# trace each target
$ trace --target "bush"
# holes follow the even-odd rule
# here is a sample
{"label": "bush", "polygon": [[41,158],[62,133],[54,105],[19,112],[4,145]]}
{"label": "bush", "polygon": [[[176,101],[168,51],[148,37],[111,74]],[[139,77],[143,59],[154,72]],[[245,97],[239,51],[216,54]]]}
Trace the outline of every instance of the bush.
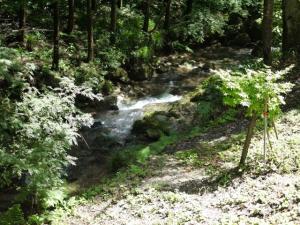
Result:
{"label": "bush", "polygon": [[241,17],[246,18],[248,15],[248,10],[249,6],[258,7],[258,2],[253,0],[241,1],[231,0],[227,1],[219,0],[218,1],[212,0],[206,0],[204,1],[194,2],[193,10],[184,22],[180,16],[181,21],[177,25],[173,26],[172,31],[175,35],[172,35],[177,38],[179,37],[182,42],[187,43],[202,43],[208,38],[212,36],[221,36],[226,28],[227,24],[230,14],[234,13],[239,15]]}
{"label": "bush", "polygon": [[235,71],[231,71],[219,70],[217,73],[219,77],[222,81],[220,88],[224,96],[224,103],[229,106],[234,107],[239,105],[243,106],[247,108],[246,115],[252,116],[254,113],[258,115],[262,115],[265,111],[265,104],[269,105],[268,106],[268,112],[271,119],[279,115],[281,111],[280,106],[285,103],[284,100],[284,95],[292,89],[293,85],[287,82],[282,82],[283,76],[285,74],[288,72],[289,68],[285,70],[281,71],[274,72],[268,68],[263,68],[259,70],[243,69]]}
{"label": "bush", "polygon": [[264,141],[264,159],[266,156],[266,137],[267,135],[269,140],[268,125],[268,121],[269,119],[274,126],[274,120],[281,112],[280,105],[285,104],[284,99],[284,95],[293,88],[293,84],[286,82],[282,82],[283,76],[290,69],[274,72],[268,68],[264,68],[257,70],[245,69],[241,68],[240,70],[234,71],[229,71],[219,70],[218,75],[222,82],[220,88],[224,96],[224,103],[229,106],[233,107],[242,106],[246,108],[246,116],[251,116],[252,118],[248,128],[246,139],[244,145],[240,162],[240,167],[244,167],[256,123],[258,118],[263,117],[264,119],[265,130]]}
{"label": "bush", "polygon": [[[90,115],[81,113],[75,106],[75,97],[80,94],[92,99],[96,99],[100,100],[100,96],[93,94],[91,89],[84,86],[78,86],[74,84],[74,80],[67,78],[61,78],[58,87],[54,88],[42,86],[40,90],[33,86],[28,82],[36,67],[35,64],[28,63],[23,66],[10,59],[0,59],[1,80],[5,85],[5,91],[0,93],[0,108],[1,112],[0,119],[0,164],[1,174],[0,187],[14,186],[21,191],[20,200],[24,200],[29,196],[34,196],[41,199],[47,196],[47,192],[52,189],[61,185],[63,176],[68,166],[75,163],[75,158],[71,157],[68,152],[72,145],[77,144],[78,132],[82,126],[90,126],[93,121]],[[18,58],[13,51],[12,54],[18,61]]]}
{"label": "bush", "polygon": [[16,204],[10,208],[4,213],[0,214],[0,224],[3,225],[24,225],[26,224],[22,210],[19,204]]}

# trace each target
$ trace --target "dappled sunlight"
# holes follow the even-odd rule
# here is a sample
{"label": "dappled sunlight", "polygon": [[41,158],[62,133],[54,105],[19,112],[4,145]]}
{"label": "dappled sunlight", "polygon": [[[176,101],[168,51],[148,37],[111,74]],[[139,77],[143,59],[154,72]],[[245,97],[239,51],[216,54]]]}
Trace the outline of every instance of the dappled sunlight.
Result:
{"label": "dappled sunlight", "polygon": [[[256,162],[262,159],[257,155],[261,153],[260,131],[254,140],[251,148],[250,165],[246,170],[240,171],[235,167],[227,168],[221,166],[231,161],[238,163],[233,157],[228,157],[232,151],[236,158],[240,155],[240,149],[235,149],[235,143],[239,143],[242,138],[234,136],[228,140],[218,141],[214,145],[210,142],[212,152],[202,159],[201,150],[188,150],[178,151],[174,154],[166,154],[152,157],[145,168],[149,172],[129,193],[122,188],[118,189],[123,192],[116,200],[113,205],[103,200],[97,207],[93,202],[93,209],[95,213],[87,212],[86,217],[80,213],[88,206],[79,207],[76,212],[77,218],[73,221],[97,224],[122,223],[129,219],[135,224],[146,222],[152,225],[156,222],[165,223],[192,221],[196,223],[215,224],[223,224],[236,221],[248,223],[269,223],[280,224],[290,221],[298,221],[297,208],[298,189],[300,185],[299,175],[293,173],[287,174],[281,169],[283,165],[278,165],[278,169],[257,166],[252,164],[252,155],[256,157]],[[290,140],[294,139],[295,148],[299,149],[300,143],[297,142],[300,129],[290,124],[299,122],[299,110],[290,112],[278,122],[278,129],[282,137],[290,136]],[[213,149],[223,149],[214,153]],[[278,149],[285,147],[278,144]],[[119,187],[125,185],[119,182]],[[216,158],[220,158],[216,164]],[[192,157],[195,152],[196,158]],[[222,156],[217,155],[222,152]]]}
{"label": "dappled sunlight", "polygon": [[246,0],[105,0],[54,0],[44,1],[22,0],[0,0],[0,225],[210,225],[300,225],[300,48],[300,0]]}

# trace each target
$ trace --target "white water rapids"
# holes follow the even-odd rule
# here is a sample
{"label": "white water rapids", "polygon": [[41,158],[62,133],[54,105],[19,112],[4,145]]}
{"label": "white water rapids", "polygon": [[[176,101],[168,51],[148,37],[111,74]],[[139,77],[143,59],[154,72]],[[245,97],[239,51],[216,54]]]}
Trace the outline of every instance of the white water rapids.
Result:
{"label": "white water rapids", "polygon": [[103,113],[99,114],[96,119],[96,123],[101,121],[103,127],[109,130],[110,135],[122,142],[127,138],[130,132],[135,121],[142,119],[145,107],[154,104],[159,104],[170,103],[178,101],[183,97],[177,95],[173,95],[169,93],[165,93],[159,96],[144,97],[137,100],[129,100],[122,97],[118,97],[118,104],[119,111],[110,111]]}

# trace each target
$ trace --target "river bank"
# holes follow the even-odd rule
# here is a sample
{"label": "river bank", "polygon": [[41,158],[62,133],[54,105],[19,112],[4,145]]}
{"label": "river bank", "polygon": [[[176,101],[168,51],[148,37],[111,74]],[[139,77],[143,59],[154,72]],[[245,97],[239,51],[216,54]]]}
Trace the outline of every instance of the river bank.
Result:
{"label": "river bank", "polygon": [[228,47],[223,47],[216,45],[193,53],[177,54],[162,57],[157,60],[156,73],[151,80],[132,84],[134,92],[126,92],[126,86],[122,86],[111,96],[115,96],[114,106],[114,110],[103,110],[93,113],[95,122],[91,129],[84,130],[77,146],[72,151],[73,156],[78,158],[76,167],[71,168],[69,180],[76,183],[76,187],[80,182],[85,187],[98,182],[103,175],[102,171],[107,171],[107,159],[112,155],[119,151],[132,145],[143,144],[158,140],[162,135],[166,135],[183,132],[187,130],[197,122],[198,118],[194,118],[197,113],[197,101],[192,100],[199,92],[199,86],[202,82],[213,74],[213,70],[230,68],[237,65],[243,61],[251,58],[251,50],[247,49],[236,49]]}

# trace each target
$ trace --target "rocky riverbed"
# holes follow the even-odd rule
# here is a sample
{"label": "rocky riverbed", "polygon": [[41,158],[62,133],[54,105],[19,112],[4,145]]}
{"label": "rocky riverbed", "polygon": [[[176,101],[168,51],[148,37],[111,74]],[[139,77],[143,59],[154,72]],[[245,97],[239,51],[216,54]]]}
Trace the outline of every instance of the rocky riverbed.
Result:
{"label": "rocky riverbed", "polygon": [[106,164],[105,163],[107,156],[129,144],[136,143],[154,141],[160,138],[161,135],[167,135],[173,132],[177,132],[188,128],[193,122],[194,115],[197,110],[197,103],[192,101],[199,84],[213,74],[213,70],[221,68],[225,69],[233,65],[238,65],[240,60],[244,60],[250,57],[251,49],[236,49],[217,45],[205,49],[199,50],[194,53],[176,54],[157,58],[153,77],[149,80],[141,82],[133,82],[129,85],[122,84],[118,90],[110,96],[106,97],[104,101],[94,108],[94,114],[95,122],[92,128],[83,130],[78,146],[73,149],[73,155],[78,158],[78,162],[76,166],[70,169],[69,180],[88,184],[99,179],[99,171],[105,171]]}

